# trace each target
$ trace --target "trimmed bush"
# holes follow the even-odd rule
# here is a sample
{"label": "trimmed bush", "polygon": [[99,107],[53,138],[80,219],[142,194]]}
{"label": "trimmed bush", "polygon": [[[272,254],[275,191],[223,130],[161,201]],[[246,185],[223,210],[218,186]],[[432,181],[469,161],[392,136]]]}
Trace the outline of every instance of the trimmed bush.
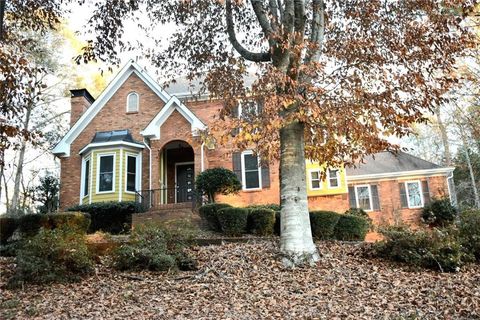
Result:
{"label": "trimmed bush", "polygon": [[364,210],[361,208],[349,208],[349,209],[345,211],[345,214],[353,215],[363,217],[367,219],[369,218],[368,213]]}
{"label": "trimmed bush", "polygon": [[221,231],[227,235],[232,236],[238,236],[246,232],[247,227],[248,217],[249,210],[244,208],[238,208],[228,207],[219,210],[217,216],[221,227]]}
{"label": "trimmed bush", "polygon": [[434,200],[425,206],[422,212],[422,220],[427,224],[432,227],[444,227],[452,224],[457,216],[457,211],[448,198],[438,200]]}
{"label": "trimmed bush", "polygon": [[468,210],[461,213],[460,217],[459,228],[459,235],[460,241],[468,253],[472,254],[480,262],[480,210]]}
{"label": "trimmed bush", "polygon": [[276,204],[257,204],[253,205],[250,205],[245,208],[250,209],[269,209],[274,211],[276,212],[278,211],[279,213],[281,209],[280,205]]}
{"label": "trimmed bush", "polygon": [[240,191],[242,187],[241,183],[234,172],[225,168],[212,168],[204,171],[197,176],[195,180],[196,190],[203,195],[207,195],[209,203],[215,203],[215,194],[221,194],[226,195]]}
{"label": "trimmed bush", "polygon": [[324,240],[334,239],[334,235],[335,227],[340,218],[340,214],[330,211],[311,211],[310,214],[310,221],[312,233],[313,237]]}
{"label": "trimmed bush", "polygon": [[102,202],[75,206],[66,210],[71,211],[77,211],[89,213],[91,218],[91,223],[88,232],[92,233],[99,231],[107,232],[113,234],[121,234],[130,232],[132,223],[132,214],[144,211],[141,204],[133,201],[127,202]]}
{"label": "trimmed bush", "polygon": [[199,208],[199,214],[201,218],[205,221],[209,229],[213,231],[220,232],[221,232],[221,227],[218,218],[218,211],[221,209],[226,208],[230,208],[231,206],[227,204],[217,203],[212,203],[210,204],[206,204]]}
{"label": "trimmed bush", "polygon": [[17,227],[17,220],[13,217],[5,215],[1,216],[0,217],[0,244],[6,244],[7,240],[12,236]]}
{"label": "trimmed bush", "polygon": [[75,212],[68,212],[66,213],[58,213],[46,214],[44,219],[42,219],[42,227],[49,229],[54,229],[64,227],[76,230],[85,233],[88,231],[91,221],[89,213]]}
{"label": "trimmed bush", "polygon": [[173,235],[169,230],[158,226],[148,225],[142,226],[133,230],[130,243],[121,246],[114,251],[113,258],[113,263],[114,267],[120,270],[140,270],[163,271],[175,270],[178,268],[181,270],[194,270],[197,263],[184,253],[183,249],[188,241],[180,234]]}
{"label": "trimmed bush", "polygon": [[275,211],[275,216],[274,233],[275,235],[280,236],[281,232],[281,215],[280,211]]}
{"label": "trimmed bush", "polygon": [[41,283],[72,281],[78,280],[84,275],[91,273],[93,270],[93,261],[84,239],[84,234],[77,231],[62,227],[52,230],[42,229],[35,235],[31,238],[25,241],[22,248],[17,253],[17,270],[10,282],[11,287],[20,285],[24,282]]}
{"label": "trimmed bush", "polygon": [[38,214],[27,214],[18,218],[18,226],[19,230],[24,237],[31,237],[36,235],[39,231],[41,227],[47,223],[47,217],[46,215]]}
{"label": "trimmed bush", "polygon": [[334,229],[334,235],[335,239],[339,240],[350,241],[363,241],[366,235],[370,228],[370,224],[368,220],[364,218],[358,216],[343,214],[341,214],[336,225]]}
{"label": "trimmed bush", "polygon": [[392,227],[381,230],[381,234],[385,237],[383,241],[374,244],[374,251],[377,256],[391,260],[406,263],[413,266],[427,268],[445,272],[456,272],[467,262],[471,261],[471,257],[465,253],[458,239],[457,231],[452,228],[415,231],[400,227]]}
{"label": "trimmed bush", "polygon": [[249,209],[248,220],[248,232],[254,234],[263,236],[270,235],[274,234],[275,216],[275,211],[270,209],[255,208],[253,209]]}

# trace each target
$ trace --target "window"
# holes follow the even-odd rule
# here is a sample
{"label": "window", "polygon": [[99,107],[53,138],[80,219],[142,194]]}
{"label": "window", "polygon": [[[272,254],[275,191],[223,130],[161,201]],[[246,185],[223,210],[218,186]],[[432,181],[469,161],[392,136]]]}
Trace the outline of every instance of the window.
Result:
{"label": "window", "polygon": [[321,188],[321,175],[319,170],[312,170],[310,173],[310,186],[311,190],[320,190]]}
{"label": "window", "polygon": [[419,208],[423,207],[423,202],[422,191],[421,186],[419,181],[414,181],[412,182],[405,182],[407,199],[409,209],[410,208]]}
{"label": "window", "polygon": [[126,169],[127,167],[126,174],[126,191],[131,192],[135,192],[137,188],[136,183],[137,179],[136,175],[137,161],[137,156],[127,155],[127,160]]}
{"label": "window", "polygon": [[244,190],[261,189],[261,170],[259,164],[258,157],[254,155],[252,151],[247,151],[242,153],[241,161],[242,171],[242,184]]}
{"label": "window", "polygon": [[328,184],[329,188],[336,188],[340,186],[340,177],[339,170],[337,169],[328,169]]}
{"label": "window", "polygon": [[112,192],[114,188],[114,160],[115,156],[113,155],[99,155],[98,160],[98,164],[99,170],[97,186],[98,192]]}
{"label": "window", "polygon": [[87,196],[89,193],[89,185],[90,167],[90,159],[85,159],[87,160],[84,160],[83,179],[83,197]]}
{"label": "window", "polygon": [[139,108],[139,95],[135,92],[131,92],[127,97],[127,112],[137,112]]}
{"label": "window", "polygon": [[356,202],[356,207],[362,209],[366,211],[372,211],[372,203],[370,186],[368,185],[362,185],[358,186],[355,186]]}

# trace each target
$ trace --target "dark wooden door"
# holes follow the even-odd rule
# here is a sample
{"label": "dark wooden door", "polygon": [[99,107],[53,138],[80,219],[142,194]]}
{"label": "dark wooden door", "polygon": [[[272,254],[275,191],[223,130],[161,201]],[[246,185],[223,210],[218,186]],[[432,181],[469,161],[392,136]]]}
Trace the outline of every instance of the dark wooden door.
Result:
{"label": "dark wooden door", "polygon": [[177,195],[176,200],[177,198],[177,203],[188,202],[193,201],[194,183],[194,164],[185,164],[183,165],[177,165],[176,169],[177,181],[177,189],[176,191]]}

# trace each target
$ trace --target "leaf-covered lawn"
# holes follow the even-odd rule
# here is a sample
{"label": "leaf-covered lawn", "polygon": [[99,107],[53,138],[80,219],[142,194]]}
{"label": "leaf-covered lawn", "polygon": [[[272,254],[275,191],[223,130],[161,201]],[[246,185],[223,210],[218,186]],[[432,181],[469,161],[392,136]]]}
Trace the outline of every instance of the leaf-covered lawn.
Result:
{"label": "leaf-covered lawn", "polygon": [[[89,318],[100,319],[104,318],[161,319],[325,319],[419,318],[472,319],[480,318],[480,266],[470,266],[458,274],[444,274],[428,271],[413,271],[401,266],[364,258],[358,244],[343,244],[331,242],[318,243],[323,256],[316,268],[285,270],[275,257],[276,245],[268,240],[247,244],[234,244],[196,248],[192,253],[199,259],[200,267],[198,271],[172,274],[144,272],[130,273],[118,273],[104,267],[98,268],[96,275],[74,284],[57,284],[49,286],[27,286],[22,290],[2,290],[0,298],[0,318],[31,318],[54,319]],[[4,271],[13,267],[12,260],[3,258],[1,262],[1,285],[5,283],[9,273]]]}

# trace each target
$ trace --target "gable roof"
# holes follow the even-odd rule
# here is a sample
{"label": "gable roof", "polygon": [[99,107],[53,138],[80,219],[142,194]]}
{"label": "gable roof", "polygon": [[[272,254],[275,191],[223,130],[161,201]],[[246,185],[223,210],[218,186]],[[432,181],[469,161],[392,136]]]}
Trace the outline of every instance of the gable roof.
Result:
{"label": "gable roof", "polygon": [[174,95],[167,103],[151,121],[144,130],[139,133],[146,137],[160,139],[160,128],[162,125],[176,109],[191,125],[191,130],[193,135],[198,135],[200,130],[206,129],[206,125],[189,109]]}
{"label": "gable roof", "polygon": [[393,153],[388,151],[385,151],[368,156],[364,159],[364,163],[359,163],[356,168],[350,167],[346,168],[346,174],[350,181],[354,178],[381,177],[389,175],[392,176],[398,176],[404,173],[423,173],[427,174],[442,173],[447,173],[453,171],[454,168],[446,167],[442,167],[433,163],[404,152]]}
{"label": "gable roof", "polygon": [[164,103],[167,103],[172,97],[160,87],[158,83],[145,72],[137,63],[132,60],[130,60],[120,71],[110,83],[107,87],[86,111],[82,115],[75,123],[66,134],[54,148],[52,151],[53,154],[59,156],[70,156],[70,145],[79,135],[93,119],[121,86],[134,72],[143,82],[147,84],[150,89],[157,94]]}

